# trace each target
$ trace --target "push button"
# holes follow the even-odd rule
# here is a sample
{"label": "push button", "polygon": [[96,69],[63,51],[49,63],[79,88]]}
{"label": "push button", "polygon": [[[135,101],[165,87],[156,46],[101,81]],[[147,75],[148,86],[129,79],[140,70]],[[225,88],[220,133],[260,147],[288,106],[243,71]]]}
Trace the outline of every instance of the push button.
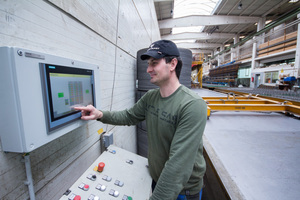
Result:
{"label": "push button", "polygon": [[80,195],[76,195],[73,200],[81,200],[81,196]]}
{"label": "push button", "polygon": [[82,183],[77,187],[85,191],[87,191],[89,189],[89,185]]}
{"label": "push button", "polygon": [[90,174],[86,177],[89,179],[93,181],[95,181],[97,177],[96,175]]}
{"label": "push button", "polygon": [[105,164],[106,163],[100,162],[98,165],[98,169],[97,170],[98,172],[102,172],[104,170]]}
{"label": "push button", "polygon": [[81,183],[78,187],[78,188],[83,189],[85,184],[83,183]]}
{"label": "push button", "polygon": [[132,165],[133,164],[133,160],[128,160],[130,159],[126,160],[126,164],[127,163]]}
{"label": "push button", "polygon": [[132,197],[125,195],[124,195],[122,199],[123,200],[133,200]]}
{"label": "push button", "polygon": [[116,197],[120,196],[119,195],[119,192],[115,190],[111,189],[109,193],[109,195]]}
{"label": "push button", "polygon": [[116,151],[114,150],[109,150],[110,153],[115,154],[116,154]]}
{"label": "push button", "polygon": [[91,194],[88,198],[87,200],[98,200],[101,199],[97,196],[93,194]]}
{"label": "push button", "polygon": [[88,198],[88,200],[95,200],[95,195],[91,194]]}
{"label": "push button", "polygon": [[104,175],[102,179],[108,182],[109,182],[113,179],[112,178],[106,175]]}
{"label": "push button", "polygon": [[76,194],[72,193],[68,198],[68,200],[74,200],[74,199],[76,196]]}
{"label": "push button", "polygon": [[106,186],[104,185],[102,185],[100,189],[101,191],[105,191],[106,190]]}
{"label": "push button", "polygon": [[117,180],[116,180],[114,184],[121,187],[125,184],[121,181]]}
{"label": "push button", "polygon": [[89,189],[89,185],[85,184],[83,190],[86,191]]}
{"label": "push button", "polygon": [[115,191],[113,195],[114,197],[118,197],[119,196],[119,192],[117,191]]}
{"label": "push button", "polygon": [[96,186],[96,190],[97,189],[101,191],[105,191],[106,190],[106,186],[104,185],[99,184]]}

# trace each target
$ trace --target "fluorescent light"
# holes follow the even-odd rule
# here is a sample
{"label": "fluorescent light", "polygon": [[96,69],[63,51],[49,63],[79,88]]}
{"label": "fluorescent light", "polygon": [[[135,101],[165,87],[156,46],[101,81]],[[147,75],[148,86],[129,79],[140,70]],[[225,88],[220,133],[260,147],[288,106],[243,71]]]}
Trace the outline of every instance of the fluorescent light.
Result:
{"label": "fluorescent light", "polygon": [[272,20],[268,20],[264,23],[266,24],[270,24],[268,23],[272,22]]}

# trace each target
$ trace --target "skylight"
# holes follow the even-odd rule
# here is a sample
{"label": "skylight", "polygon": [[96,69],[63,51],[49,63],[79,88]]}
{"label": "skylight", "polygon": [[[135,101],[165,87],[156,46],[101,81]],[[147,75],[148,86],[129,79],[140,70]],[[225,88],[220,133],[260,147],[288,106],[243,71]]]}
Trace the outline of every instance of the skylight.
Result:
{"label": "skylight", "polygon": [[[173,18],[177,18],[182,17],[194,15],[211,15],[216,5],[219,0],[174,0],[174,7]],[[199,32],[202,30],[203,26],[196,26],[192,27],[183,27],[173,28],[172,30],[172,34],[174,34],[186,32]]]}
{"label": "skylight", "polygon": [[216,5],[219,0],[174,0],[174,13],[173,17],[175,18],[193,15],[210,15],[214,9]]}

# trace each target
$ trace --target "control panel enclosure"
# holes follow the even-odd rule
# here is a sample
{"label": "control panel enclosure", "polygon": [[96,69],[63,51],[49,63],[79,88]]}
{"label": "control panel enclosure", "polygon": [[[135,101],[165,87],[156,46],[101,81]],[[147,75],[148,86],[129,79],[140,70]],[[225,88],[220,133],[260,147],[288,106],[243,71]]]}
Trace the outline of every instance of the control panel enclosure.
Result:
{"label": "control panel enclosure", "polygon": [[[56,87],[66,85],[68,77],[71,77],[74,69],[89,70],[90,74],[88,79],[83,78],[87,74],[77,74],[78,80],[84,82],[84,84],[88,83],[88,80],[92,81],[91,89],[82,90],[83,92],[89,92],[90,98],[95,106],[99,109],[100,103],[100,88],[100,71],[97,65],[86,63],[71,59],[15,47],[0,47],[1,72],[0,75],[0,90],[1,94],[0,103],[0,108],[1,112],[0,119],[0,137],[2,150],[8,152],[15,152],[19,153],[30,152],[51,141],[87,123],[80,119],[80,112],[68,111],[71,113],[65,115],[67,106],[71,107],[69,97],[67,97],[68,88],[61,91],[57,91],[55,98],[60,100],[63,99],[63,104],[59,108],[65,113],[56,116],[64,121],[54,124],[55,127],[49,127],[49,113],[46,101],[47,95],[45,89],[45,79],[42,70],[43,65],[58,69],[58,66],[65,69],[71,69],[69,74],[65,75],[61,72],[59,81],[64,80],[63,84],[56,84]],[[74,118],[66,119],[75,113]],[[57,113],[57,110],[52,111]]]}
{"label": "control panel enclosure", "polygon": [[[146,158],[140,156],[120,148],[113,145],[110,145],[107,150],[98,157],[94,162],[81,176],[66,192],[59,200],[75,200],[76,198],[92,200],[145,200],[150,199],[152,178],[150,176],[148,168],[148,162]],[[99,165],[101,169],[98,170]]]}

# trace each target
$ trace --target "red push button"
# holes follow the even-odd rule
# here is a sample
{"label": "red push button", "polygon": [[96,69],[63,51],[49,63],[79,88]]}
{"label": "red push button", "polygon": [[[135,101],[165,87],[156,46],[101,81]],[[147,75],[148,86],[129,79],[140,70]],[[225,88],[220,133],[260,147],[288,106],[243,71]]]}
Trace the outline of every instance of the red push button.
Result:
{"label": "red push button", "polygon": [[83,190],[87,191],[89,189],[89,185],[85,184]]}
{"label": "red push button", "polygon": [[101,162],[98,164],[98,169],[97,170],[98,172],[102,172],[105,166],[105,163]]}
{"label": "red push button", "polygon": [[81,196],[80,195],[76,195],[74,198],[74,200],[81,200]]}

